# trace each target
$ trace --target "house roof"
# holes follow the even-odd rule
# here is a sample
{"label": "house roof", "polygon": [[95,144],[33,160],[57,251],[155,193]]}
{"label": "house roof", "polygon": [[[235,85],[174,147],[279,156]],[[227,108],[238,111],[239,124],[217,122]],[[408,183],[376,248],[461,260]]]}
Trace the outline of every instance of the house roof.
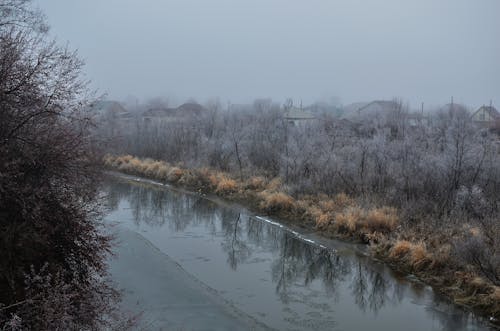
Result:
{"label": "house roof", "polygon": [[148,117],[160,117],[173,116],[174,114],[175,109],[167,108],[151,108],[143,112],[143,116]]}
{"label": "house roof", "polygon": [[192,116],[198,116],[203,112],[205,108],[199,104],[195,103],[185,103],[176,108],[168,108],[164,107],[160,108],[151,108],[144,112],[143,115],[145,117],[169,117]]}
{"label": "house roof", "polygon": [[344,113],[341,118],[358,118],[361,116],[377,115],[390,113],[398,109],[399,109],[399,103],[395,101],[389,100],[377,100],[366,103],[366,102],[355,103],[344,107]]}
{"label": "house roof", "polygon": [[495,107],[491,106],[486,106],[484,105],[474,112],[472,116],[483,110],[489,114],[492,118],[496,119],[500,119],[500,113]]}
{"label": "house roof", "polygon": [[290,110],[285,111],[284,116],[286,119],[293,120],[310,120],[315,119],[315,116],[311,113],[307,111],[301,110],[303,109],[294,108],[288,109]]}
{"label": "house roof", "polygon": [[193,115],[199,115],[204,111],[204,107],[197,103],[192,102],[190,103],[185,103],[176,108],[178,115],[188,115],[186,114]]}
{"label": "house roof", "polygon": [[380,100],[375,100],[363,106],[358,109],[359,112],[369,110],[373,108],[377,108],[383,110],[393,110],[398,109],[399,105],[396,101]]}
{"label": "house roof", "polygon": [[89,105],[90,111],[96,115],[101,116],[108,114],[112,114],[123,117],[127,117],[131,115],[119,102],[110,100],[99,100]]}

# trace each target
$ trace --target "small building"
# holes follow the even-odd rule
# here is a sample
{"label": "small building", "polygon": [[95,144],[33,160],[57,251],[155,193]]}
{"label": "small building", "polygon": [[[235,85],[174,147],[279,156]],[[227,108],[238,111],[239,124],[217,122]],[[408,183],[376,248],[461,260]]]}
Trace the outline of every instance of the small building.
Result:
{"label": "small building", "polygon": [[312,113],[299,108],[290,108],[284,112],[284,117],[287,122],[292,125],[297,126],[299,125],[313,122],[316,118]]}
{"label": "small building", "polygon": [[199,104],[189,102],[191,103],[185,103],[176,108],[159,107],[155,108],[151,108],[145,111],[142,115],[144,122],[176,122],[187,119],[192,118],[196,118],[202,116],[205,112],[205,108]]}
{"label": "small building", "polygon": [[99,120],[108,120],[112,119],[117,120],[129,120],[132,116],[119,102],[110,100],[101,100],[91,103],[88,108],[92,115]]}
{"label": "small building", "polygon": [[377,100],[367,103],[356,103],[344,107],[343,112],[342,118],[351,120],[370,119],[384,117],[391,115],[398,111],[400,111],[402,107],[400,102],[392,100]]}
{"label": "small building", "polygon": [[488,106],[484,105],[474,112],[471,117],[474,122],[480,126],[486,128],[492,128],[500,123],[500,112],[494,107],[492,105]]}

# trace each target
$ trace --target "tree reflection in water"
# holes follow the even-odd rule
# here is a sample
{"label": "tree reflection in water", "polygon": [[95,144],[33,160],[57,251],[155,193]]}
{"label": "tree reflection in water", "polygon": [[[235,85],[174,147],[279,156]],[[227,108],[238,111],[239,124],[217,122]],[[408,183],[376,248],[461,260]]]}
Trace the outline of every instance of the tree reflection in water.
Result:
{"label": "tree reflection in water", "polygon": [[222,237],[221,248],[227,255],[227,263],[232,270],[236,270],[240,264],[248,263],[255,252],[272,252],[271,274],[277,294],[282,302],[289,303],[296,287],[307,287],[317,281],[332,300],[337,300],[339,288],[349,288],[356,304],[362,311],[377,312],[388,303],[396,304],[402,300],[404,289],[393,278],[390,282],[387,275],[372,260],[351,256],[345,256],[299,239],[292,233],[278,227],[242,214],[236,210],[218,205],[197,195],[186,194],[143,183],[132,184],[115,180],[105,184],[108,206],[111,210],[119,208],[120,199],[126,199],[129,203],[136,224],[144,223],[156,227],[167,226],[172,230],[178,232],[184,231],[191,226],[205,226],[210,234]]}

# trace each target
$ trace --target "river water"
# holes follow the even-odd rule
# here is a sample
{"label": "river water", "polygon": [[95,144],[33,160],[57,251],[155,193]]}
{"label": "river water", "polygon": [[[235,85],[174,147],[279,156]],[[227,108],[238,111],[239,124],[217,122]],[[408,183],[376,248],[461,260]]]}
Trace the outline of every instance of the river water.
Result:
{"label": "river water", "polygon": [[[168,320],[168,315],[181,316],[179,305],[173,313],[170,303],[161,302],[162,298],[169,298],[179,281],[177,296],[183,296],[184,291],[179,290],[182,280],[193,279],[203,287],[199,291],[217,298],[211,306],[228,307],[234,319],[244,318],[252,323],[243,324],[250,329],[268,328],[282,330],[448,330],[452,331],[471,330],[488,330],[482,322],[434,294],[432,290],[411,277],[404,277],[396,274],[383,264],[367,257],[362,246],[318,238],[313,234],[301,233],[257,217],[240,207],[229,205],[187,192],[146,182],[114,177],[106,181],[103,189],[109,209],[106,220],[149,243],[139,248],[134,260],[127,256],[124,246],[133,236],[120,236],[122,252],[111,264],[111,275],[124,290],[126,308],[135,312],[142,311],[146,317],[154,321],[147,325],[152,329],[223,329],[222,324],[191,323],[186,317],[180,325]],[[181,269],[181,276],[167,280],[162,273],[146,281],[148,286],[144,291],[144,278],[163,268],[168,271],[172,268],[148,257],[142,257],[145,250],[151,250],[151,254],[163,254],[168,261],[175,262]],[[211,311],[207,318],[217,320],[220,314]],[[146,259],[151,265],[147,267],[141,265]],[[163,326],[158,316],[165,317]]]}

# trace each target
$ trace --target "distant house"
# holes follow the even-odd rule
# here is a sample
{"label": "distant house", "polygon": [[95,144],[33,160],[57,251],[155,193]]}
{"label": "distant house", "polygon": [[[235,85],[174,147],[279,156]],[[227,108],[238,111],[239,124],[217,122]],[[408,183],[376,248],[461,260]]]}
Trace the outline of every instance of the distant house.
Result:
{"label": "distant house", "polygon": [[492,105],[488,106],[483,106],[474,112],[471,117],[474,122],[482,127],[488,128],[492,128],[500,123],[500,112],[495,108]]}
{"label": "distant house", "polygon": [[97,118],[98,120],[105,119],[130,119],[131,115],[120,103],[116,101],[106,100],[100,100],[102,101],[97,101],[89,105],[88,110],[92,113],[93,117]]}
{"label": "distant house", "polygon": [[129,129],[133,122],[133,115],[122,106],[119,102],[110,100],[101,100],[90,104],[87,110],[89,111],[91,116],[95,122],[99,124],[98,128],[107,132],[111,136],[119,135]]}
{"label": "distant house", "polygon": [[156,121],[170,122],[190,118],[202,116],[205,111],[204,107],[197,103],[185,103],[176,108],[168,108],[164,107],[158,108],[151,108],[147,110],[142,114],[143,120],[147,122]]}
{"label": "distant house", "polygon": [[315,120],[316,120],[316,118],[311,112],[303,110],[304,109],[297,108],[291,107],[293,108],[287,109],[284,113],[284,117],[287,122],[292,125],[297,126],[303,124],[310,123]]}
{"label": "distant house", "polygon": [[194,102],[189,102],[183,104],[176,108],[176,116],[198,116],[202,115],[205,110],[205,108],[199,104]]}
{"label": "distant house", "polygon": [[114,114],[118,116],[125,116],[130,113],[117,101],[107,100],[101,100],[92,103],[89,105],[89,109],[94,115],[101,116],[108,114]]}
{"label": "distant house", "polygon": [[398,101],[380,100],[376,100],[368,103],[357,103],[344,107],[344,113],[342,117],[349,119],[365,117],[383,116],[388,115],[392,113],[401,109],[401,105]]}

